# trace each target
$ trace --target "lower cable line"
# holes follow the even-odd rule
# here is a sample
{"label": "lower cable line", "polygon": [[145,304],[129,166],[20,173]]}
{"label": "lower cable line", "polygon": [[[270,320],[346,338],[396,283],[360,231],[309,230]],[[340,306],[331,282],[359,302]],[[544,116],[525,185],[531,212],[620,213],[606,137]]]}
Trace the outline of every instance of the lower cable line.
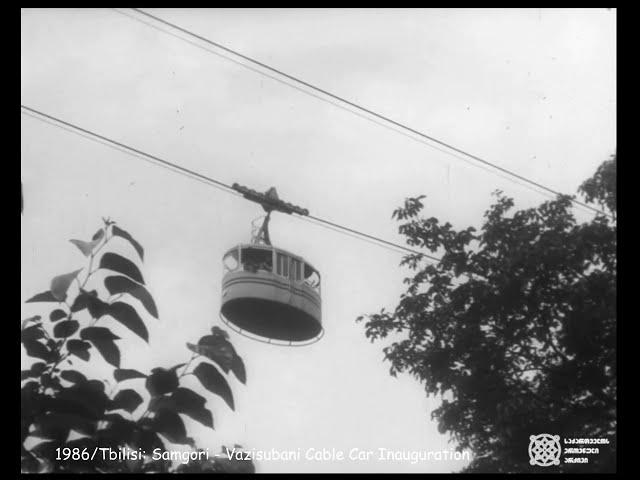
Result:
{"label": "lower cable line", "polygon": [[[153,164],[183,175],[237,196],[242,196],[233,186],[203,174],[179,165],[116,140],[33,108],[22,104],[22,113],[43,122],[81,136],[107,146],[114,147],[120,151],[148,161]],[[296,218],[307,219],[326,228],[361,239],[385,248],[426,258],[439,263],[440,259],[407,247],[324,219],[309,215],[296,215]]]}

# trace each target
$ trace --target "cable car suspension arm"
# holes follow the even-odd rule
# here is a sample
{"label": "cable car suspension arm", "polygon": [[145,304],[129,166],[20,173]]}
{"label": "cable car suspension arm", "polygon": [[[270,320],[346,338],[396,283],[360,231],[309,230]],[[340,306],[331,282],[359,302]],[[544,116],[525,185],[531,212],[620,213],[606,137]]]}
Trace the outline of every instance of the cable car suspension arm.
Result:
{"label": "cable car suspension arm", "polygon": [[235,183],[232,186],[232,188],[242,194],[244,198],[260,204],[267,213],[261,226],[257,233],[252,238],[252,243],[263,243],[267,245],[271,245],[268,227],[270,216],[272,211],[279,211],[288,214],[296,213],[302,216],[309,216],[309,211],[293,204],[280,200],[275,187],[271,187],[267,192],[261,193]]}

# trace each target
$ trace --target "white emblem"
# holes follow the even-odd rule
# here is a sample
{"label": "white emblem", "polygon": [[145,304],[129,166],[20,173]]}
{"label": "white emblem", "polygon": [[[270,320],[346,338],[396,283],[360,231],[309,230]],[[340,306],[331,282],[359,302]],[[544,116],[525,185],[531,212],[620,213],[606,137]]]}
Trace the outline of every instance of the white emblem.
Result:
{"label": "white emblem", "polygon": [[530,458],[530,464],[545,467],[560,464],[560,456],[561,452],[560,439],[558,435],[543,434],[531,435],[528,451]]}

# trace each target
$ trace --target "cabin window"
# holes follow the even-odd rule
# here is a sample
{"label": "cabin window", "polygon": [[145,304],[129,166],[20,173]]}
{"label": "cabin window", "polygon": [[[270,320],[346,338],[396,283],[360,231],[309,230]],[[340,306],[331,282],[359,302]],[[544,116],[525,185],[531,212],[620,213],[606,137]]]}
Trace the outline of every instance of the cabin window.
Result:
{"label": "cabin window", "polygon": [[272,260],[272,252],[269,250],[253,248],[246,248],[242,250],[242,255],[241,259],[244,270],[253,273],[257,273],[262,272],[271,273],[273,269]]}
{"label": "cabin window", "polygon": [[238,251],[237,249],[228,253],[223,259],[223,264],[226,271],[233,271],[237,269],[239,265],[238,256]]}
{"label": "cabin window", "polygon": [[290,260],[290,272],[291,278],[295,280],[296,281],[301,281],[302,279],[302,262],[299,260],[292,258]]}
{"label": "cabin window", "polygon": [[320,277],[318,272],[309,265],[305,264],[304,267],[304,283],[315,290],[319,293],[320,291]]}
{"label": "cabin window", "polygon": [[277,255],[277,268],[276,273],[284,277],[288,278],[289,274],[289,257],[283,254],[279,253]]}

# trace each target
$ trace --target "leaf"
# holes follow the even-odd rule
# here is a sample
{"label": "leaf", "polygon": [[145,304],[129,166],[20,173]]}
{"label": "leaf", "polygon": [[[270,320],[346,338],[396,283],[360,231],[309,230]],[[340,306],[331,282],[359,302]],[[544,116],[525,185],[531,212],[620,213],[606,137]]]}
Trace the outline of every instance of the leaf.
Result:
{"label": "leaf", "polygon": [[48,406],[50,410],[61,413],[68,413],[80,415],[95,420],[101,420],[110,401],[104,390],[104,384],[96,380],[89,380],[91,381],[77,383],[67,388],[62,387],[57,395],[51,398]]}
{"label": "leaf", "polygon": [[200,395],[187,388],[179,387],[170,397],[175,407],[176,411],[187,415],[193,419],[208,427],[213,428],[213,418],[211,412],[205,408],[206,399]]}
{"label": "leaf", "polygon": [[24,342],[28,340],[37,340],[41,339],[45,337],[45,332],[40,324],[36,324],[28,327],[21,331],[21,341]]}
{"label": "leaf", "polygon": [[66,370],[60,373],[60,377],[72,383],[82,383],[87,381],[87,378],[81,373],[75,370]]}
{"label": "leaf", "polygon": [[203,407],[203,408],[196,410],[191,410],[182,412],[194,420],[212,429],[214,428],[213,417],[212,413],[208,408]]}
{"label": "leaf", "polygon": [[110,329],[103,327],[85,327],[81,332],[81,339],[91,340],[94,338],[117,340],[121,338],[114,334]]}
{"label": "leaf", "polygon": [[147,342],[149,341],[148,337],[149,337],[147,329],[143,321],[132,306],[123,302],[115,302],[109,306],[107,314],[128,328]]}
{"label": "leaf", "polygon": [[123,409],[132,414],[139,406],[143,401],[142,397],[135,391],[131,389],[126,389],[118,392],[114,398],[111,405],[111,409]]}
{"label": "leaf", "polygon": [[105,229],[101,228],[93,235],[92,240],[93,241],[99,240],[103,238],[104,234],[104,230]]}
{"label": "leaf", "polygon": [[194,369],[193,373],[207,390],[222,397],[232,410],[234,410],[234,404],[232,392],[226,380],[215,367],[207,363],[202,362]]}
{"label": "leaf", "polygon": [[46,362],[52,361],[54,354],[49,348],[42,343],[37,340],[33,339],[28,339],[23,342],[27,355],[44,360]]}
{"label": "leaf", "polygon": [[42,374],[46,369],[47,365],[43,362],[36,362],[31,365],[30,370],[23,370],[21,373],[21,379],[23,380],[27,378],[36,378],[42,375]]}
{"label": "leaf", "polygon": [[97,291],[93,290],[89,292],[82,289],[75,299],[71,307],[71,312],[76,312],[88,308],[88,302],[89,296],[97,297]]}
{"label": "leaf", "polygon": [[110,252],[103,254],[100,263],[100,268],[112,270],[131,278],[141,284],[145,284],[141,272],[135,264],[129,260],[117,254]]}
{"label": "leaf", "polygon": [[229,333],[217,326],[213,326],[211,329],[212,335],[215,337],[221,337],[225,339],[229,339]]}
{"label": "leaf", "polygon": [[118,368],[120,367],[120,351],[114,341],[115,340],[120,338],[112,333],[108,328],[100,327],[87,327],[80,331],[80,335],[81,339],[90,341],[97,349],[108,363]]}
{"label": "leaf", "polygon": [[130,420],[123,418],[119,413],[109,413],[104,415],[103,419],[108,422],[107,427],[99,431],[97,440],[108,445],[113,445],[115,448],[123,442],[128,443],[132,438],[136,428],[136,423]]}
{"label": "leaf", "polygon": [[103,302],[101,299],[96,296],[89,296],[86,300],[87,304],[87,308],[90,314],[93,318],[98,319],[102,317],[103,315],[107,315],[110,307],[108,303]]}
{"label": "leaf", "polygon": [[50,288],[51,292],[55,299],[61,302],[66,300],[67,295],[67,291],[72,282],[77,276],[82,269],[78,269],[78,270],[62,275],[56,277],[52,280]]}
{"label": "leaf", "polygon": [[166,370],[162,368],[154,368],[146,381],[145,385],[152,397],[154,397],[172,392],[178,387],[179,383],[178,378],[174,370]]}
{"label": "leaf", "polygon": [[214,348],[210,346],[204,345],[196,345],[188,342],[186,345],[188,349],[195,353],[206,357],[212,360],[216,361],[226,374],[228,373],[230,366],[230,362],[219,362],[215,360],[216,353]]}
{"label": "leaf", "polygon": [[160,396],[152,397],[149,402],[148,407],[150,411],[155,412],[160,410],[164,408],[175,409],[175,405],[173,401],[170,396],[162,395]]}
{"label": "leaf", "polygon": [[53,440],[48,440],[39,443],[30,449],[31,452],[41,458],[49,459],[50,458],[55,458],[55,449],[60,447],[59,441]]}
{"label": "leaf", "polygon": [[46,364],[42,362],[36,362],[31,366],[30,371],[33,376],[39,376],[44,372],[46,368]]}
{"label": "leaf", "polygon": [[229,341],[224,338],[211,335],[201,337],[195,349],[188,343],[188,347],[197,353],[205,356],[220,365],[223,370],[227,373],[231,367],[235,351]]}
{"label": "leaf", "polygon": [[232,364],[231,369],[236,377],[242,384],[246,384],[246,372],[244,364],[242,359],[240,356],[236,355],[233,360]]}
{"label": "leaf", "polygon": [[91,317],[97,319],[108,313],[109,304],[102,301],[97,295],[97,291],[93,290],[89,292],[82,290],[75,300],[71,307],[71,312],[77,312],[87,308],[91,316]]}
{"label": "leaf", "polygon": [[154,397],[149,404],[150,411],[159,411],[163,409],[169,409],[186,415],[206,426],[213,428],[213,417],[211,412],[205,407],[206,399],[200,395],[187,388],[179,387],[169,396],[164,396]]}
{"label": "leaf", "polygon": [[206,399],[204,397],[189,389],[188,388],[180,387],[170,396],[174,401],[177,407],[181,409],[195,409],[199,408],[204,407],[206,403]]}
{"label": "leaf", "polygon": [[31,298],[26,301],[26,303],[45,302],[59,302],[59,300],[55,297],[51,291],[47,291],[38,294]]}
{"label": "leaf", "polygon": [[111,295],[123,293],[127,293],[138,299],[152,316],[158,319],[158,314],[156,306],[153,299],[147,290],[141,285],[126,277],[120,276],[111,276],[104,279],[105,286]]}
{"label": "leaf", "polygon": [[51,322],[55,322],[62,319],[68,317],[68,315],[64,310],[60,309],[55,309],[57,310],[52,311],[49,317]]}
{"label": "leaf", "polygon": [[95,248],[100,242],[100,238],[97,239],[90,242],[87,242],[80,240],[73,239],[69,240],[71,243],[78,247],[78,248],[83,254],[86,257],[90,256]]}
{"label": "leaf", "polygon": [[133,432],[131,443],[136,447],[141,450],[148,452],[152,452],[155,448],[159,448],[164,449],[164,444],[155,432],[150,430],[144,429],[137,429]]}
{"label": "leaf", "polygon": [[113,373],[116,382],[120,382],[125,380],[137,378],[146,378],[146,375],[136,370],[132,369],[116,369]]}
{"label": "leaf", "polygon": [[153,420],[153,425],[156,431],[166,437],[170,442],[180,444],[186,444],[190,443],[190,439],[186,435],[186,430],[183,421],[176,412],[168,409],[161,409],[156,415]]}
{"label": "leaf", "polygon": [[36,433],[45,437],[59,439],[64,441],[70,429],[77,431],[84,434],[90,435],[94,433],[97,425],[92,421],[77,414],[71,413],[58,413],[50,412],[38,419],[36,423],[37,427]]}
{"label": "leaf", "polygon": [[91,344],[85,341],[74,339],[72,339],[67,342],[66,346],[69,353],[74,355],[86,361],[88,361],[90,357],[89,351]]}
{"label": "leaf", "polygon": [[226,374],[231,370],[241,383],[246,383],[246,374],[243,361],[237,354],[233,346],[227,339],[226,332],[219,330],[219,332],[212,329],[213,335],[204,336],[199,340],[198,345],[187,343],[187,347],[191,350],[210,359],[220,366]]}
{"label": "leaf", "polygon": [[112,233],[114,236],[118,236],[123,238],[129,241],[138,253],[141,259],[143,259],[144,252],[143,248],[129,233],[115,225],[113,225],[112,229]]}
{"label": "leaf", "polygon": [[21,325],[21,330],[24,330],[26,326],[30,323],[37,323],[41,321],[41,317],[40,315],[36,315],[28,318],[24,320],[23,321]]}
{"label": "leaf", "polygon": [[57,338],[66,338],[72,335],[77,331],[79,327],[79,323],[75,320],[66,320],[56,324],[53,330],[54,336]]}
{"label": "leaf", "polygon": [[26,416],[32,416],[39,411],[42,399],[42,398],[38,391],[39,389],[39,383],[35,381],[30,381],[21,387],[20,401],[22,413]]}
{"label": "leaf", "polygon": [[[47,439],[52,439],[59,442],[63,442],[65,438],[69,435],[70,427],[66,422],[62,414],[49,413],[42,417],[36,419],[33,431],[30,434],[37,437]],[[57,417],[59,420],[55,420]]]}

